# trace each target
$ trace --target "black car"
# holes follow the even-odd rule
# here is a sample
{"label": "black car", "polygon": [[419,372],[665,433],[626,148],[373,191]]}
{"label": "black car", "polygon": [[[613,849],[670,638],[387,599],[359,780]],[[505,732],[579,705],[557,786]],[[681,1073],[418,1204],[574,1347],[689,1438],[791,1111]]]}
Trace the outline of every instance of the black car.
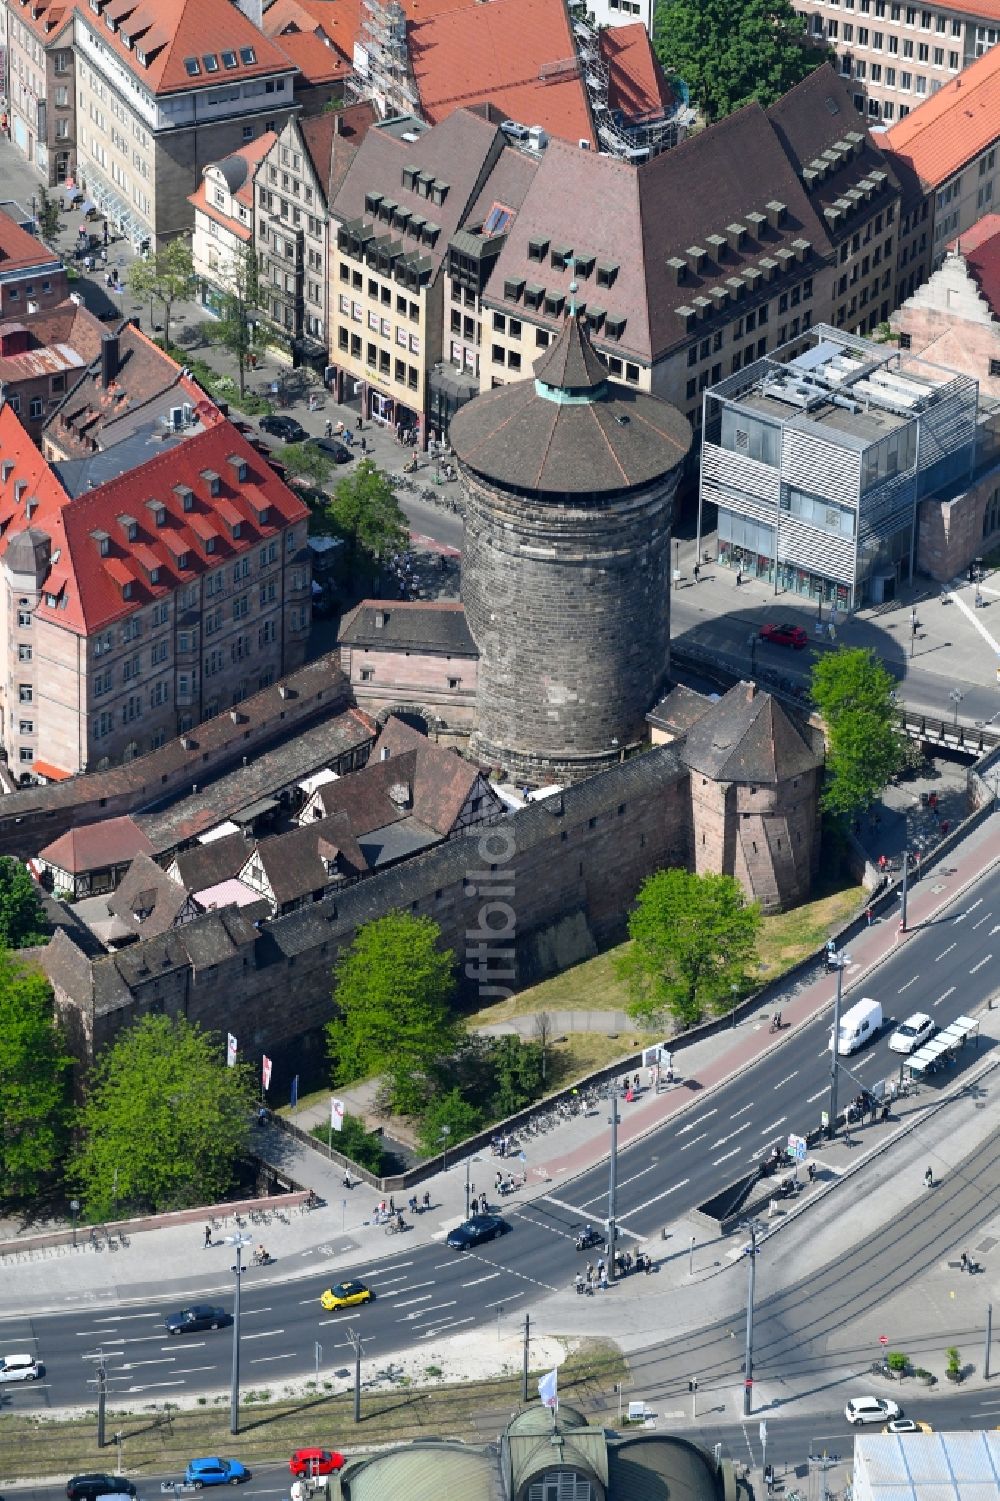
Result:
{"label": "black car", "polygon": [[210,1305],[193,1305],[166,1316],[165,1323],[168,1333],[172,1335],[209,1329],[217,1329],[230,1322],[229,1314],[221,1307]]}
{"label": "black car", "polygon": [[66,1495],[69,1501],[94,1501],[99,1495],[118,1494],[135,1497],[137,1493],[135,1485],[125,1477],[99,1473],[88,1473],[75,1476],[68,1481],[66,1487]]}
{"label": "black car", "polygon": [[259,424],[261,431],[279,438],[283,441],[289,443],[301,442],[308,436],[306,431],[298,421],[291,417],[279,414],[269,414],[261,418]]}
{"label": "black car", "polygon": [[509,1231],[510,1225],[498,1215],[480,1214],[473,1216],[447,1234],[447,1243],[451,1248],[463,1250],[472,1249]]}
{"label": "black car", "polygon": [[349,462],[353,456],[351,450],[337,438],[330,437],[310,438],[306,446],[317,450],[325,455],[332,462],[339,465]]}

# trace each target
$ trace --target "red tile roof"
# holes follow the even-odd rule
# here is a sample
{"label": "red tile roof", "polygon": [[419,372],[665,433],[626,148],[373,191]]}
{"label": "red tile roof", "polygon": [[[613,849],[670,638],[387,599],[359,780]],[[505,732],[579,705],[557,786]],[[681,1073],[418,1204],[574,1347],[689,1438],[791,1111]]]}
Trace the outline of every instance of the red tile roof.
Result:
{"label": "red tile roof", "polygon": [[62,271],[62,264],[57,256],[34,236],[22,228],[4,211],[0,208],[0,272],[6,279],[12,273],[20,271],[26,272],[43,267],[57,267]]}
{"label": "red tile roof", "polygon": [[353,65],[339,50],[335,45],[314,32],[288,32],[273,40],[297,68],[307,82],[314,85],[345,79],[353,73]]}
{"label": "red tile roof", "polygon": [[[4,522],[2,548],[29,524],[27,505],[33,502],[29,526],[50,536],[52,561],[37,614],[84,637],[260,544],[287,525],[307,518],[308,510],[240,433],[212,407],[202,415],[211,425],[137,468],[72,499],[26,434],[17,416],[6,406],[0,409],[0,454],[14,465],[0,485],[0,522]],[[175,487],[188,486],[195,496],[193,511],[185,512]],[[203,471],[214,471],[220,478],[220,495],[212,498]],[[165,525],[158,526],[147,502],[160,501],[165,513]],[[230,455],[245,463],[247,477],[240,481],[228,461]],[[137,524],[135,542],[128,541],[122,517],[133,518]],[[224,517],[239,521],[241,535],[235,538]],[[95,533],[106,534],[108,551],[103,557]],[[122,586],[132,583],[131,598],[125,599]],[[159,581],[152,582],[150,569],[159,568]],[[210,554],[205,543],[214,536],[216,545]],[[262,509],[269,514],[265,523],[258,518]]]}
{"label": "red tile roof", "polygon": [[[78,0],[77,25],[85,24],[143,86],[155,95],[205,88],[216,89],[253,78],[291,72],[290,60],[229,0],[112,0],[102,8],[102,23]],[[186,64],[188,58],[198,60],[198,73],[190,75]],[[236,63],[227,66],[223,53],[233,53]],[[240,49],[251,49],[252,61],[245,61]],[[105,23],[109,16],[118,22],[114,32]],[[215,58],[215,70],[204,59]]]}
{"label": "red tile roof", "polygon": [[984,216],[966,232],[949,244],[948,248],[962,254],[969,272],[989,306],[995,319],[1000,320],[1000,213],[992,213]]}
{"label": "red tile roof", "polygon": [[153,847],[147,836],[130,816],[122,816],[75,828],[55,840],[40,852],[38,858],[70,873],[81,873],[131,861],[138,853],[152,854]]}
{"label": "red tile roof", "polygon": [[102,334],[107,331],[106,326],[85,307],[68,299],[53,307],[18,316],[17,322],[28,331],[27,347],[23,351],[0,357],[0,380],[8,384],[33,379],[42,375],[79,370],[96,358],[100,351]]}
{"label": "red tile roof", "polygon": [[320,33],[331,41],[345,58],[352,58],[354,46],[360,34],[361,16],[360,0],[275,0],[264,12],[263,26],[267,36],[277,38],[296,33]]}
{"label": "red tile roof", "polygon": [[73,20],[76,7],[72,0],[68,3],[47,4],[45,0],[33,0],[33,4],[21,6],[15,13],[11,7],[10,12],[32,32],[44,44],[52,43],[57,39],[60,31]]}
{"label": "red tile roof", "polygon": [[408,33],[412,68],[425,118],[436,124],[457,109],[489,99],[510,118],[528,125],[540,125],[552,135],[574,143],[586,139],[594,150],[598,146],[586,86],[579,62],[565,0],[490,0],[489,4],[460,6],[411,23]]}
{"label": "red tile roof", "polygon": [[994,47],[968,66],[956,77],[881,136],[880,143],[887,154],[899,156],[917,175],[925,189],[933,189],[941,185],[1000,136],[1000,47]]}
{"label": "red tile roof", "polygon": [[629,122],[660,116],[673,102],[673,96],[653,49],[649,34],[641,22],[607,27],[599,33],[601,54],[609,69],[609,103],[611,108],[620,110]]}

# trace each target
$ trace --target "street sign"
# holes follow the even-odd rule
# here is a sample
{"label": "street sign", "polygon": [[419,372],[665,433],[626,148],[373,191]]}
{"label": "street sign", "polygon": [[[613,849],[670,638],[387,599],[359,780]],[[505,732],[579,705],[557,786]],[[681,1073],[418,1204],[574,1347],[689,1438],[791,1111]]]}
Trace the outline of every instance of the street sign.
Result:
{"label": "street sign", "polygon": [[886,1334],[879,1335],[879,1342],[881,1346],[886,1347],[889,1343],[889,1338]]}
{"label": "street sign", "polygon": [[790,1155],[798,1162],[804,1162],[808,1154],[807,1143],[805,1139],[801,1137],[790,1133],[787,1140],[787,1148]]}
{"label": "street sign", "polygon": [[821,1112],[821,1125],[825,1130],[829,1125],[829,1113],[825,1110]]}
{"label": "street sign", "polygon": [[762,1444],[767,1442],[767,1425],[766,1420],[761,1420],[759,1424],[759,1434]]}

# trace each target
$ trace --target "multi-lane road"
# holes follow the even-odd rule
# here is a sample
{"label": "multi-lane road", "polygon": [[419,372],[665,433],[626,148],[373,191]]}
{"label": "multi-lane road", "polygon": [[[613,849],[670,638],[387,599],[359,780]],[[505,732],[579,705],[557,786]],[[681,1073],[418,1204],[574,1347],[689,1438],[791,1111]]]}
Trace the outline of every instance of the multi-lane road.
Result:
{"label": "multi-lane road", "polygon": [[[548,1194],[503,1206],[512,1232],[474,1253],[454,1253],[442,1241],[408,1246],[406,1235],[387,1241],[383,1258],[367,1255],[331,1274],[325,1261],[346,1239],[332,1231],[328,1245],[308,1254],[316,1274],[271,1280],[256,1272],[246,1276],[243,1300],[243,1371],[247,1383],[258,1384],[305,1375],[313,1369],[315,1341],[322,1343],[324,1368],[343,1368],[349,1357],[348,1326],[364,1336],[366,1355],[379,1359],[491,1320],[511,1321],[569,1283],[586,1259],[575,1252],[574,1237],[584,1221],[600,1222],[607,1210],[607,1167],[601,1164]],[[747,1169],[773,1142],[815,1126],[827,1100],[829,1015],[804,1026],[702,1101],[693,1086],[690,1107],[618,1154],[618,1218],[626,1244],[638,1244]],[[163,1313],[196,1298],[231,1304],[230,1253],[223,1249],[204,1254],[203,1271],[165,1299],[154,1290],[103,1309],[82,1308],[39,1315],[10,1314],[0,1322],[3,1349],[36,1351],[47,1367],[44,1381],[4,1391],[11,1407],[64,1406],[93,1400],[93,1364],[98,1351],[106,1353],[111,1392],[154,1400],[226,1386],[232,1340],[227,1329],[171,1340],[163,1329]],[[1000,871],[993,871],[923,929],[915,931],[862,987],[846,976],[847,1002],[864,992],[880,998],[888,1022],[925,1009],[942,1025],[984,1000],[994,987],[1000,950]],[[372,1305],[327,1315],[318,1302],[324,1287],[346,1276],[364,1277],[376,1294]],[[855,1078],[868,1086],[897,1072],[899,1059],[888,1053],[884,1038],[847,1062]],[[841,1097],[854,1092],[854,1082],[844,1080]]]}

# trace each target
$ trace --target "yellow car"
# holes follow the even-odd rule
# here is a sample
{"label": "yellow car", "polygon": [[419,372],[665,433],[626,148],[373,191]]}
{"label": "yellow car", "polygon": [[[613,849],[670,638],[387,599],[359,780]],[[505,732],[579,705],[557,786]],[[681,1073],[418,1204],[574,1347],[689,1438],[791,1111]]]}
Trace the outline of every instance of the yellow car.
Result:
{"label": "yellow car", "polygon": [[320,1301],[324,1310],[331,1311],[363,1304],[372,1300],[374,1294],[362,1281],[353,1280],[338,1284],[324,1291]]}
{"label": "yellow car", "polygon": [[933,1432],[931,1426],[924,1421],[905,1418],[900,1418],[892,1421],[882,1429],[882,1433],[894,1433],[898,1434],[920,1432],[929,1433]]}

